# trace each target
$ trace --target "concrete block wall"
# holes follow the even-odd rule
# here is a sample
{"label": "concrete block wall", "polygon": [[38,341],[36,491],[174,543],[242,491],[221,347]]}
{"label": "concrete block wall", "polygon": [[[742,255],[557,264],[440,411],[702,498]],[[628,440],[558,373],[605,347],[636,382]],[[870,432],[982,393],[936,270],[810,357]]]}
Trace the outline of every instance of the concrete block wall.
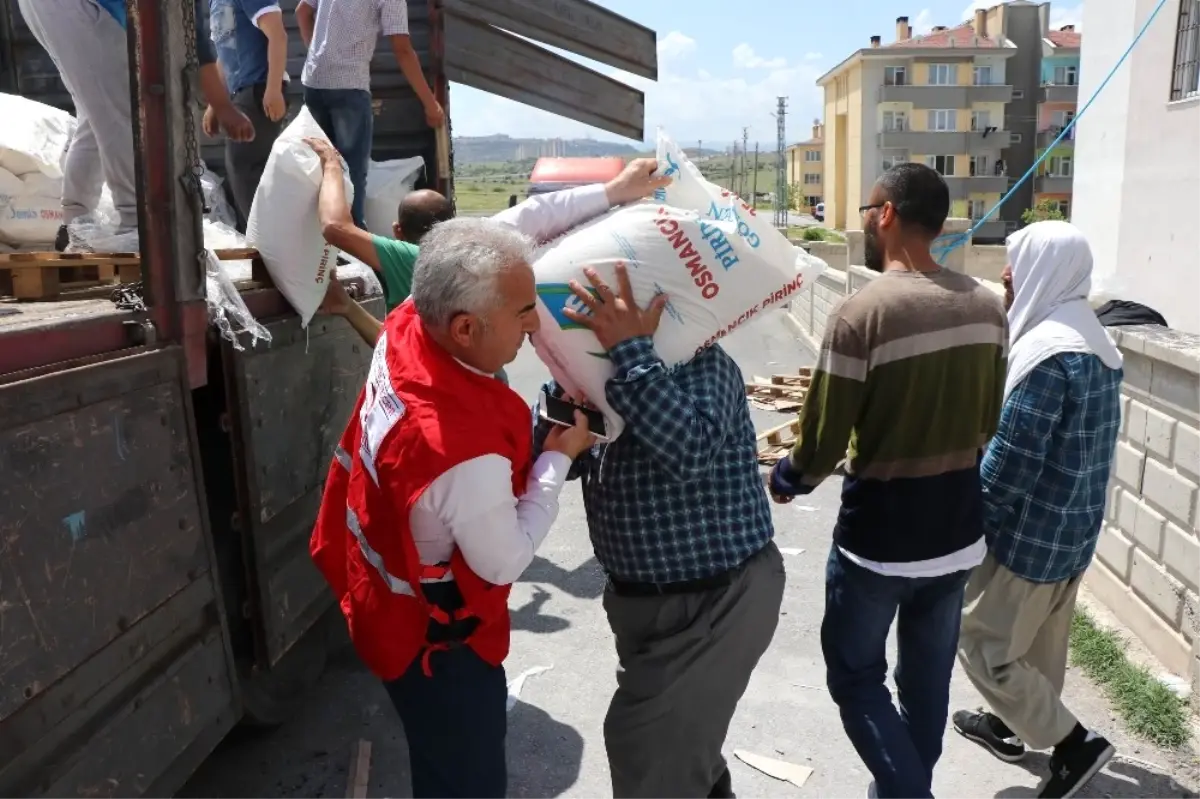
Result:
{"label": "concrete block wall", "polygon": [[[1097,545],[1097,555],[1084,580],[1091,590],[1170,671],[1191,679],[1193,702],[1200,711],[1200,476],[1200,336],[1151,326],[1109,329],[1124,355],[1121,435],[1116,452],[1104,527]],[[829,308],[876,276],[864,267],[852,266],[845,272],[828,269],[812,288],[792,303],[792,316],[801,335],[815,352],[824,334]],[[993,292],[1002,293],[1000,283],[982,280]]]}

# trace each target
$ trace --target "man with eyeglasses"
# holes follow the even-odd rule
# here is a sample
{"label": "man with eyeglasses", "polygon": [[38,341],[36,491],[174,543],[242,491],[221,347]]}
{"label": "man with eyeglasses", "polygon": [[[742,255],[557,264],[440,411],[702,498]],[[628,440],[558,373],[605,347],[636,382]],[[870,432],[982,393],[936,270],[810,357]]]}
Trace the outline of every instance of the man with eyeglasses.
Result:
{"label": "man with eyeglasses", "polygon": [[[845,459],[842,503],[826,568],[826,605],[821,634],[830,695],[839,706],[845,731],[875,779],[869,793],[882,797],[930,797],[934,765],[940,757],[967,576],[985,557],[980,466],[981,450],[997,429],[1006,371],[1007,321],[1000,298],[968,276],[940,267],[929,248],[941,231],[951,204],[942,176],[922,164],[905,163],[888,170],[874,186],[867,205],[862,206],[866,266],[881,274],[831,312],[800,422],[797,445],[771,472],[768,489],[777,503],[811,491]],[[887,640],[894,618],[897,622],[896,708],[886,685]]]}

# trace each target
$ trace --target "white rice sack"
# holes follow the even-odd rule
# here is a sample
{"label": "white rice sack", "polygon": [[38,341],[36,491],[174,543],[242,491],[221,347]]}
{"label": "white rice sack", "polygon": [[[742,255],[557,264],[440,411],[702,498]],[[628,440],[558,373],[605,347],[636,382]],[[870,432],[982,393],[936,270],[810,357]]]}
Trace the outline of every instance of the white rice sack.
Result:
{"label": "white rice sack", "polygon": [[364,221],[369,232],[388,239],[393,238],[393,225],[397,222],[399,205],[403,198],[412,191],[420,174],[424,169],[424,159],[418,156],[412,158],[370,163],[366,188],[366,196],[364,206]]}
{"label": "white rice sack", "polygon": [[[338,249],[325,243],[317,218],[317,205],[322,169],[317,154],[304,142],[304,138],[328,139],[307,108],[303,108],[274,143],[249,214],[246,237],[250,246],[257,248],[274,283],[300,316],[302,326],[306,327],[324,298],[329,280],[337,261]],[[347,200],[351,201],[353,190],[347,175],[344,181]]]}
{"label": "white rice sack", "polygon": [[46,175],[40,172],[31,172],[21,178],[23,185],[22,192],[27,195],[47,197],[61,199],[63,188],[63,180],[61,176],[54,177]]}
{"label": "white rice sack", "polygon": [[24,193],[24,183],[22,179],[6,169],[0,167],[0,203],[5,203],[9,197]]}
{"label": "white rice sack", "polygon": [[612,364],[593,333],[565,317],[563,308],[588,312],[568,288],[569,279],[590,286],[582,270],[590,265],[608,285],[616,286],[615,265],[625,262],[636,302],[643,307],[661,291],[670,298],[654,340],[656,351],[668,366],[684,362],[732,331],[792,299],[827,267],[824,262],[793,246],[735,196],[706,181],[671,141],[659,134],[659,167],[675,181],[656,196],[656,200],[618,209],[540,248],[533,264],[538,283],[540,330],[533,338],[536,351],[561,386],[575,397],[585,397],[604,412],[609,436],[615,439],[625,424],[605,401],[604,384],[613,376]]}
{"label": "white rice sack", "polygon": [[53,243],[59,228],[64,222],[61,200],[57,198],[23,194],[8,196],[7,202],[0,201],[0,239],[14,246],[23,247]]}
{"label": "white rice sack", "polygon": [[62,177],[61,160],[76,128],[76,119],[64,111],[17,95],[0,93],[0,119],[5,120],[0,126],[0,166],[18,176],[37,171],[50,177]]}

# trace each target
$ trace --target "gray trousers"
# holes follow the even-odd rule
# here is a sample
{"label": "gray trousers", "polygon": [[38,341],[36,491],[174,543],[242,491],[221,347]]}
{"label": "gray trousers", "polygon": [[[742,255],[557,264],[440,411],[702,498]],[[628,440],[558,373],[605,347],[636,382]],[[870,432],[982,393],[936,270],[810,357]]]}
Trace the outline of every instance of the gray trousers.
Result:
{"label": "gray trousers", "polygon": [[126,31],[93,0],[18,0],[21,12],[34,37],[51,56],[74,103],[78,125],[64,158],[63,209],[66,223],[96,210],[104,181],[109,184],[122,228],[137,228],[137,198],[131,110],[131,92]]}
{"label": "gray trousers", "polygon": [[255,131],[255,139],[250,142],[237,142],[227,139],[225,147],[227,180],[239,218],[239,226],[244,231],[253,200],[274,143],[288,121],[286,114],[279,122],[272,122],[262,108],[265,83],[242,88],[232,96],[232,103],[252,121]]}
{"label": "gray trousers", "polygon": [[618,685],[603,724],[614,797],[707,797],[728,766],[721,752],[735,709],[762,654],[767,650],[777,626],[785,585],[783,557],[773,542],[740,567],[729,586],[691,594],[640,597],[620,596],[607,589],[602,600],[615,638],[619,660]]}

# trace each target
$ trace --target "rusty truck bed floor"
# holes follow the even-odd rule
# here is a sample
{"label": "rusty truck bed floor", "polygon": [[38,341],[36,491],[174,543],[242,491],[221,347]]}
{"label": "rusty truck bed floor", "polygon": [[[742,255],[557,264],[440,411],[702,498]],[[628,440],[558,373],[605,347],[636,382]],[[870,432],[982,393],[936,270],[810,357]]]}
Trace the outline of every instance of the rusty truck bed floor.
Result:
{"label": "rusty truck bed floor", "polygon": [[0,301],[0,336],[6,333],[21,331],[107,316],[120,316],[126,313],[117,309],[109,298],[109,291],[69,299],[65,298],[52,301],[32,302]]}

